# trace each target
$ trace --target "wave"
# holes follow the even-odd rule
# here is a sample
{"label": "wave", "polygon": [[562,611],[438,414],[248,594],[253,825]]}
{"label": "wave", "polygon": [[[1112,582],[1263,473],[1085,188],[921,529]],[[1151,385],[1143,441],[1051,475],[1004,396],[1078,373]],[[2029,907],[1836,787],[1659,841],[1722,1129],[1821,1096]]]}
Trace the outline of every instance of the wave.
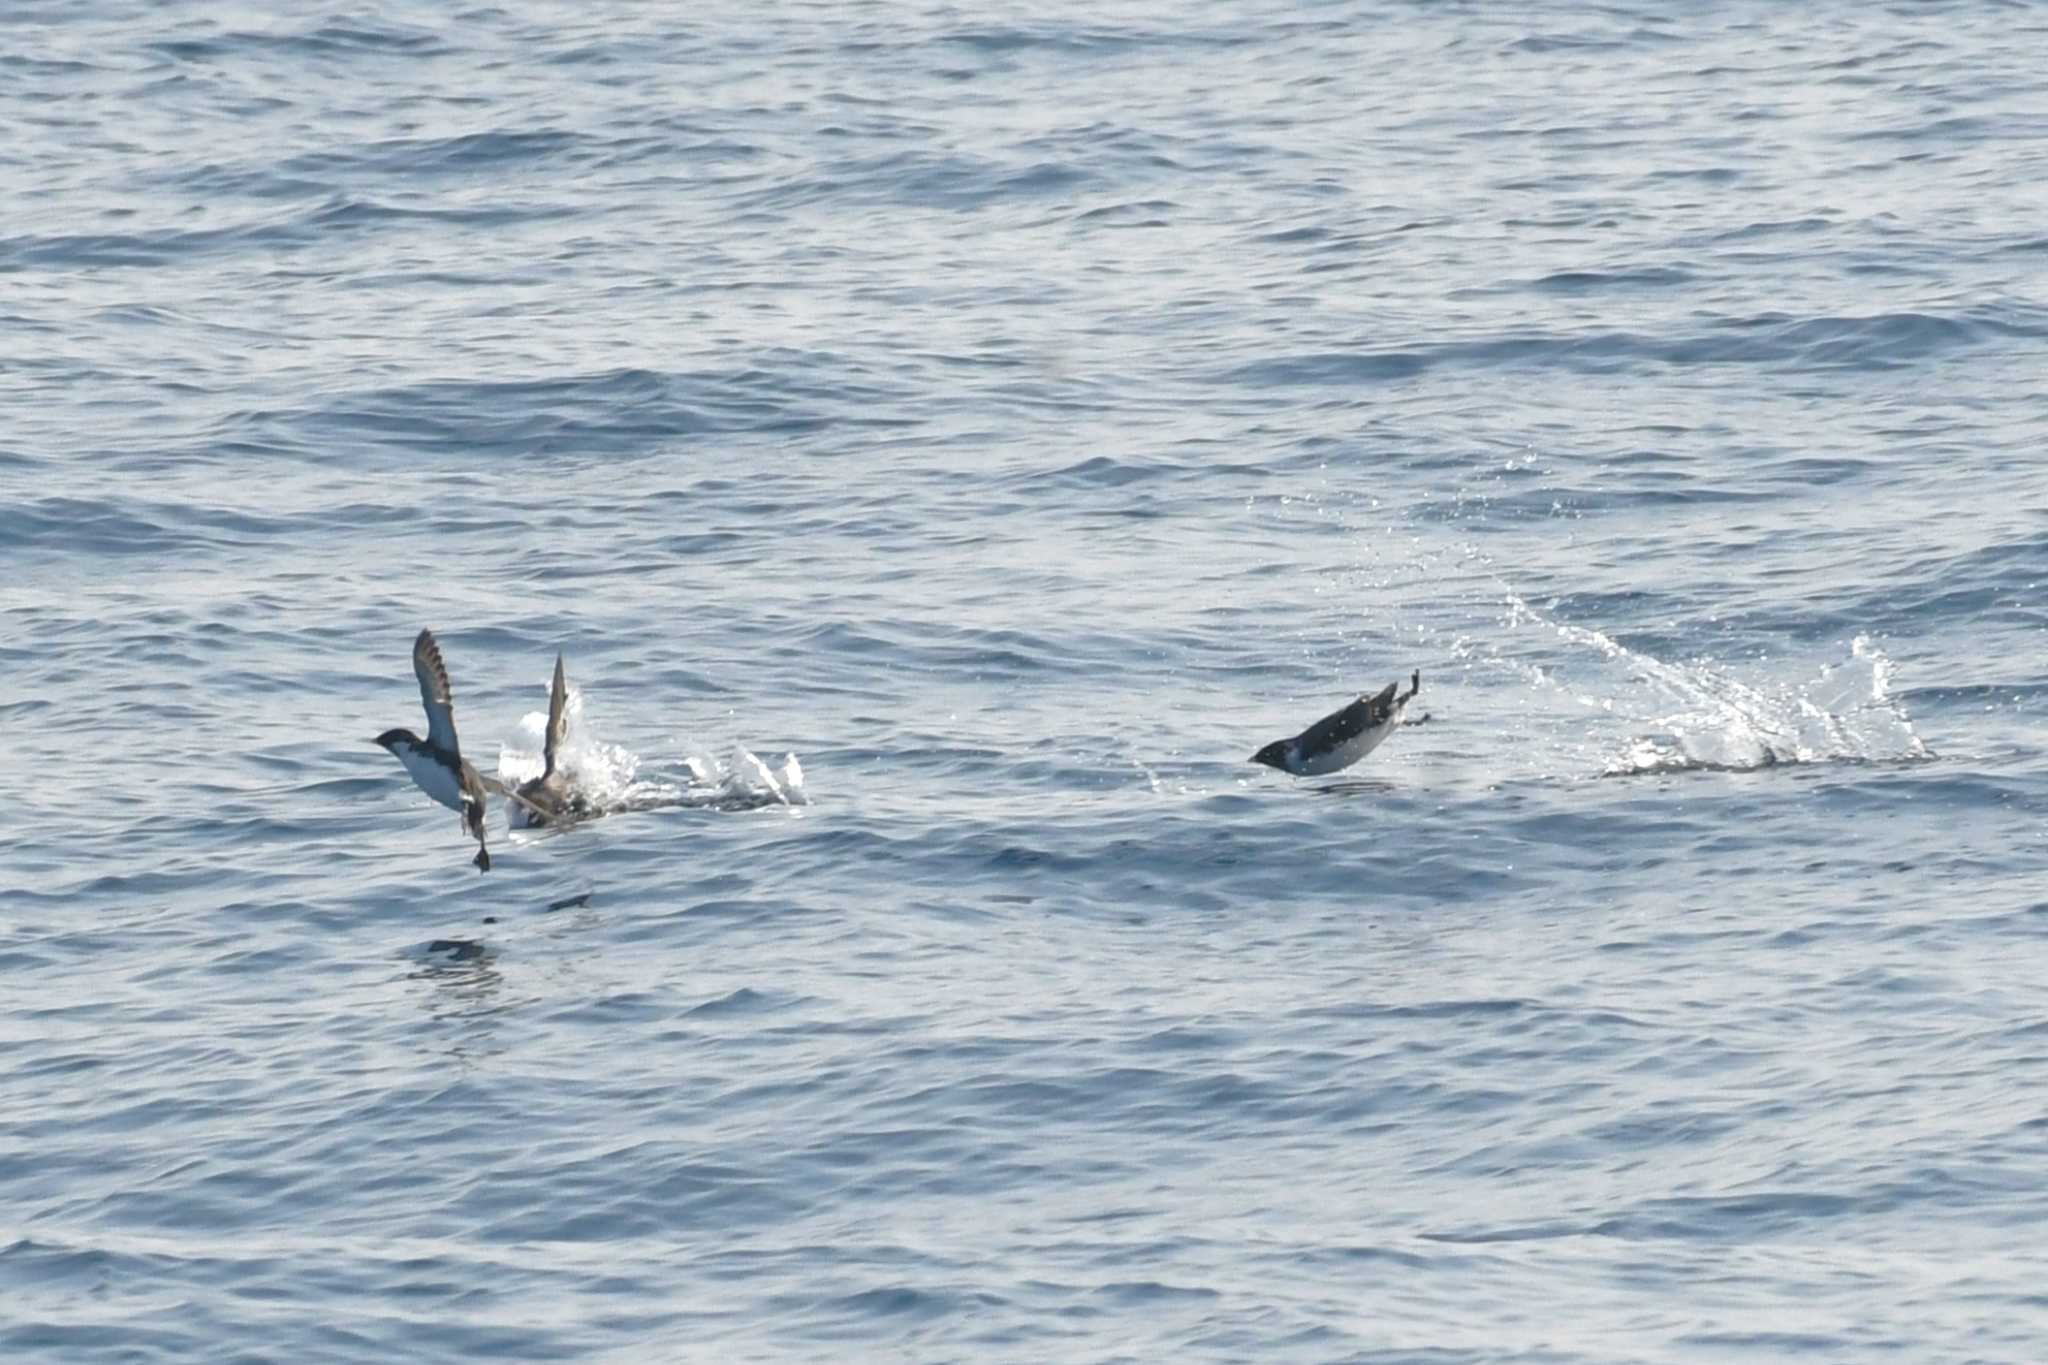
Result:
{"label": "wave", "polygon": [[1980,304],[1946,312],[1891,312],[1868,315],[1800,316],[1778,312],[1684,320],[1684,331],[1626,330],[1605,327],[1574,331],[1534,329],[1475,337],[1388,343],[1375,336],[1361,336],[1356,344],[1262,357],[1212,372],[1216,383],[1257,388],[1367,385],[1406,379],[1436,369],[1598,373],[1643,366],[1763,366],[1801,372],[1841,369],[1887,370],[1964,353],[1987,344],[2048,337],[2048,312],[2032,305]]}

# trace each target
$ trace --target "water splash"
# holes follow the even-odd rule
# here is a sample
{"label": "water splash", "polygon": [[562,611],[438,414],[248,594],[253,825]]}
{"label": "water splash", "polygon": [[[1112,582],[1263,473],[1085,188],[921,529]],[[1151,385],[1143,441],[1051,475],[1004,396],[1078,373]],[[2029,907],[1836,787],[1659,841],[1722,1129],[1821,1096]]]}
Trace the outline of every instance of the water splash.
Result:
{"label": "water splash", "polygon": [[1587,706],[1612,714],[1634,732],[1603,761],[1602,776],[1706,769],[1743,770],[1793,763],[1904,761],[1932,757],[1890,688],[1893,663],[1868,636],[1853,639],[1848,656],[1799,681],[1746,683],[1709,660],[1669,663],[1624,645],[1602,631],[1554,621],[1509,590],[1508,625],[1539,625],[1561,640],[1627,668],[1634,687],[1606,697],[1584,694],[1558,681],[1537,664],[1522,667],[1532,684],[1553,686]]}
{"label": "water splash", "polygon": [[723,810],[751,809],[777,805],[794,807],[810,805],[801,765],[795,753],[786,753],[780,769],[775,769],[742,745],[735,743],[726,761],[707,755],[691,755],[687,761],[693,780],[703,791],[682,798],[690,804],[714,805]]}
{"label": "water splash", "polygon": [[1923,759],[1932,756],[1887,688],[1891,662],[1866,636],[1854,639],[1848,660],[1822,668],[1818,676],[1796,684],[1766,689],[1750,688],[1701,663],[1677,671],[1678,677],[1655,679],[1686,702],[1685,708],[1654,720],[1655,732],[1638,736],[1604,769],[1608,773],[1638,773],[1709,767],[1741,769],[1795,763]]}
{"label": "water splash", "polygon": [[[597,810],[618,810],[665,803],[680,798],[683,790],[671,783],[639,780],[640,757],[622,746],[599,741],[585,733],[583,693],[572,682],[567,689],[565,739],[558,757],[558,769],[571,791]],[[516,740],[501,744],[497,766],[498,780],[514,786],[540,776],[545,768],[546,711],[534,711],[522,716]]]}

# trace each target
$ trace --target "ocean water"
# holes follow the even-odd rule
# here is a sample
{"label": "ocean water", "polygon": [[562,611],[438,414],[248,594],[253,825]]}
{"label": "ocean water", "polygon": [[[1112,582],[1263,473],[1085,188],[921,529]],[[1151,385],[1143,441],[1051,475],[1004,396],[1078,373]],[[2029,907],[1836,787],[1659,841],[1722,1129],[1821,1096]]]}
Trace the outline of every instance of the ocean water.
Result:
{"label": "ocean water", "polygon": [[[919,4],[12,4],[0,13],[0,765],[15,796],[0,865],[0,1351],[5,1361],[2041,1361],[2048,1350],[2048,452],[2048,18],[2034,5]],[[531,776],[555,652],[576,686],[570,772],[617,812],[567,830],[513,831],[493,804],[494,870],[369,737],[422,721],[408,650],[423,625],[444,647],[466,754],[486,773]],[[1245,762],[1256,747],[1417,669],[1427,717],[1339,776],[1300,781]]]}

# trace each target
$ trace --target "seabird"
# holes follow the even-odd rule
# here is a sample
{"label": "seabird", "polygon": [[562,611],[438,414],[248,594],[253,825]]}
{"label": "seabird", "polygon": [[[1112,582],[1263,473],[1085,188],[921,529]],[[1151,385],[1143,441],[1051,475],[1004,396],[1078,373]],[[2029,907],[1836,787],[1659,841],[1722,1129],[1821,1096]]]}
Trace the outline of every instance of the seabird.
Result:
{"label": "seabird", "polygon": [[423,629],[415,640],[413,661],[428,722],[428,734],[424,740],[403,727],[386,731],[373,741],[396,757],[418,786],[437,802],[461,813],[465,830],[478,841],[479,851],[473,863],[482,871],[492,866],[485,843],[484,825],[486,805],[485,787],[474,768],[461,757],[452,708],[452,697],[445,666],[431,630]]}
{"label": "seabird", "polygon": [[1300,777],[1333,773],[1356,763],[1378,746],[1399,722],[1402,711],[1419,690],[1419,670],[1412,674],[1410,691],[1397,697],[1398,683],[1390,684],[1374,697],[1363,696],[1307,728],[1301,735],[1267,744],[1249,759]]}
{"label": "seabird", "polygon": [[527,827],[540,827],[588,816],[591,812],[588,802],[572,790],[558,765],[567,730],[567,689],[564,660],[558,651],[550,692],[549,710],[544,741],[544,769],[542,774],[514,789],[494,780],[490,785],[516,803],[523,812]]}

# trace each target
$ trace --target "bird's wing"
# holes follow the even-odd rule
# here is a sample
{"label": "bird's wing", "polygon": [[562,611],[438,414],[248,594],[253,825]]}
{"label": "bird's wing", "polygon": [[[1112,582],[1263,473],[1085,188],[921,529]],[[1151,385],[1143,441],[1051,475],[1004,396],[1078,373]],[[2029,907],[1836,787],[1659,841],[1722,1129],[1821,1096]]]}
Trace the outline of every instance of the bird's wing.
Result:
{"label": "bird's wing", "polygon": [[558,652],[551,688],[548,720],[545,738],[543,780],[553,776],[556,770],[559,754],[566,737],[566,682],[563,656]]}
{"label": "bird's wing", "polygon": [[414,642],[413,661],[429,726],[427,741],[431,746],[459,756],[459,748],[452,708],[452,696],[445,667],[437,644],[430,630],[424,628]]}

